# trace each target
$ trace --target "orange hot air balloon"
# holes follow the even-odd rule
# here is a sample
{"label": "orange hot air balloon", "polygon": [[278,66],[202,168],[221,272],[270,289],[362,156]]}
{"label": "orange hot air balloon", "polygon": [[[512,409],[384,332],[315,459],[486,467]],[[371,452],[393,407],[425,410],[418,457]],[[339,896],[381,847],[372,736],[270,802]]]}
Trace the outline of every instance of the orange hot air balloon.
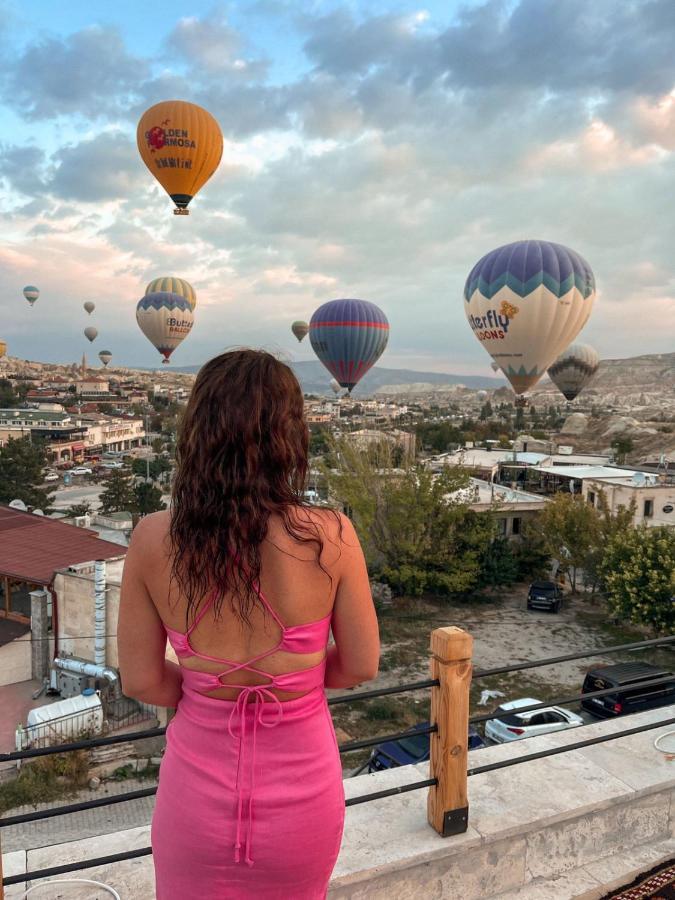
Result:
{"label": "orange hot air balloon", "polygon": [[223,137],[218,123],[210,113],[195,104],[177,100],[160,102],[147,110],[140,119],[137,130],[137,143],[141,157],[146,165],[175,203],[174,215],[189,215],[187,206],[195,195],[215,172],[221,160],[223,149]]}

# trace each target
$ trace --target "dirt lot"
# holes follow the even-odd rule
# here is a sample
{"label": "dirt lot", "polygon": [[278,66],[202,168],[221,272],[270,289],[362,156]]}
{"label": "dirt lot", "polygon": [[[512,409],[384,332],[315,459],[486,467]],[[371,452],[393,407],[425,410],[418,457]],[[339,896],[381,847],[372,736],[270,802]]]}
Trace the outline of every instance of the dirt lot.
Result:
{"label": "dirt lot", "polygon": [[[527,585],[517,585],[486,598],[464,603],[449,604],[441,601],[400,599],[380,614],[382,653],[379,677],[363,689],[392,686],[429,677],[428,658],[429,634],[434,627],[456,625],[470,632],[474,639],[474,668],[484,669],[645,639],[654,636],[636,628],[612,624],[601,601],[580,597],[566,597],[561,613],[528,612],[526,608]],[[486,688],[502,691],[506,695],[501,701],[527,696],[545,700],[580,692],[584,674],[590,665],[636,659],[674,665],[672,650],[663,649],[601,656],[475,680],[471,690],[471,714],[490,711],[500,702],[492,699],[487,706],[477,706],[481,691]],[[424,691],[331,707],[340,740],[356,739],[396,731],[428,718],[428,691]],[[364,751],[343,756],[345,769],[351,769],[369,755]]]}

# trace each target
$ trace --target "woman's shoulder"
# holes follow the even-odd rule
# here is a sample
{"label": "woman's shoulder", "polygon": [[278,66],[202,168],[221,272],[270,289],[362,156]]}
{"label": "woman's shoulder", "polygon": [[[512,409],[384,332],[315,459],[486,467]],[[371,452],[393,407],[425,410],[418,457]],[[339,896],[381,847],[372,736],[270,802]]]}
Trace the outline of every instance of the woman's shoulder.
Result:
{"label": "woman's shoulder", "polygon": [[130,544],[134,549],[149,553],[161,551],[163,555],[166,551],[166,541],[169,535],[170,523],[170,514],[167,509],[144,516],[134,528]]}

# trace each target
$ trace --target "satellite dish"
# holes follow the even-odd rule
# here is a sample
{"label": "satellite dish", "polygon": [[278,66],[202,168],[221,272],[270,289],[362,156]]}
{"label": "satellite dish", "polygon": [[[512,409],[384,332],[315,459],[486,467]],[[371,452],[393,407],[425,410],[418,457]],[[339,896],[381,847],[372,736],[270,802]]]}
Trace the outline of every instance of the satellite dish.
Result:
{"label": "satellite dish", "polygon": [[38,508],[33,510],[33,515],[39,516],[43,516],[45,515],[43,511],[44,510],[42,510]]}
{"label": "satellite dish", "polygon": [[27,511],[27,507],[23,501],[19,499],[15,499],[8,504],[10,508],[21,511]]}

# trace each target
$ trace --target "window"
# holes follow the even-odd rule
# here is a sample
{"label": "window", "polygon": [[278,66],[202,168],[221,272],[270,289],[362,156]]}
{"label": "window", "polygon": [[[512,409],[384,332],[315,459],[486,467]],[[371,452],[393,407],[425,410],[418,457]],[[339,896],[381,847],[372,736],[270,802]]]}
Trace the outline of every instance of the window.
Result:
{"label": "window", "polygon": [[588,501],[591,506],[595,506],[595,493],[592,491],[588,491],[587,497]]}
{"label": "window", "polygon": [[519,535],[521,532],[521,519],[517,517],[512,520],[512,535]]}
{"label": "window", "polygon": [[654,503],[653,499],[649,499],[644,501],[643,510],[643,514],[644,518],[649,518],[653,517],[653,511]]}

